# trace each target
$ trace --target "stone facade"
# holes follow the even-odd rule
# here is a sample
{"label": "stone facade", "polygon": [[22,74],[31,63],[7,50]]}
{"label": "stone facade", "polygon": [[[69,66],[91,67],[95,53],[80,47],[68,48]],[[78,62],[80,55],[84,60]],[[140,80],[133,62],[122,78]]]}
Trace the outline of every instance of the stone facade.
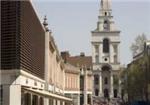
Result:
{"label": "stone facade", "polygon": [[118,78],[120,69],[120,60],[119,56],[120,56],[119,50],[120,38],[119,33],[120,35],[120,31],[116,29],[115,24],[113,20],[111,5],[111,1],[109,0],[101,0],[101,6],[100,13],[98,18],[97,27],[93,32],[92,30],[92,38],[91,42],[92,46],[92,58],[93,66],[94,84],[94,94],[95,98],[99,98],[97,97],[103,98],[107,98],[107,99],[120,97],[119,80]]}
{"label": "stone facade", "polygon": [[[79,72],[79,85],[78,85],[80,90],[79,91],[80,97],[80,101],[79,105],[89,105],[87,104],[91,105],[92,103],[92,91],[93,85],[92,80],[93,82],[92,67],[92,57],[90,56],[85,56],[84,53],[82,53],[78,56],[70,56],[69,52],[65,51],[63,52],[61,52],[62,57],[64,60],[64,62],[68,64],[68,62],[70,66],[71,65],[74,67],[78,68]],[[70,74],[70,78],[71,76],[73,74]]]}
{"label": "stone facade", "polygon": [[66,96],[72,98],[73,100],[74,105],[80,105],[80,72],[79,68],[72,65],[68,63],[66,63],[65,66],[65,93],[64,91],[65,95]]}

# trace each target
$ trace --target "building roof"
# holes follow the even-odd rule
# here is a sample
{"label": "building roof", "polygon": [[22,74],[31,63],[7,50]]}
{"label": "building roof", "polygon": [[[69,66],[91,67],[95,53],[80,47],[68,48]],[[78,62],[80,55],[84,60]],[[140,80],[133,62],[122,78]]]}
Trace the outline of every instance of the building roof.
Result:
{"label": "building roof", "polygon": [[90,56],[83,56],[85,57],[79,56],[72,56],[74,57],[69,57],[67,60],[68,62],[75,66],[77,66],[81,67],[86,66],[87,68],[91,68],[92,66],[92,57]]}
{"label": "building roof", "polygon": [[68,63],[66,63],[65,66],[65,72],[77,73],[81,73],[80,72],[79,68],[75,66]]}
{"label": "building roof", "polygon": [[[85,56],[83,52],[79,54],[81,55],[77,56],[70,56],[70,53],[69,55],[67,51],[65,56],[63,55],[63,59],[67,60],[64,62],[67,62],[77,67],[81,67],[79,68],[84,67],[85,67],[89,69],[93,68],[92,67],[92,56]],[[61,52],[64,54],[66,52]]]}
{"label": "building roof", "polygon": [[92,69],[92,57],[90,56],[72,56],[67,58],[67,62],[68,62],[73,65],[76,66],[81,67],[85,66],[90,69],[91,67]]}

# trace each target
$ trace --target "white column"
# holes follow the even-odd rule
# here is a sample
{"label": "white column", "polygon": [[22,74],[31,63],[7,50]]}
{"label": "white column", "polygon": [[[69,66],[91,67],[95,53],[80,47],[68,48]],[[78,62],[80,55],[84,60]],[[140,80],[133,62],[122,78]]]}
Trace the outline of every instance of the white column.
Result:
{"label": "white column", "polygon": [[102,96],[103,95],[102,86],[102,72],[100,72],[99,75],[99,96]]}
{"label": "white column", "polygon": [[19,85],[3,85],[3,105],[21,105],[21,86]]}
{"label": "white column", "polygon": [[49,62],[49,43],[50,33],[51,32],[47,31],[45,33],[45,78],[46,82],[45,86],[46,84],[45,89],[48,90],[49,76],[49,69],[50,69],[49,65],[50,67]]}
{"label": "white column", "polygon": [[110,83],[111,87],[110,85],[110,97],[113,98],[114,97],[113,90],[114,90],[113,87],[113,73],[111,71],[111,74],[110,81],[111,79]]}
{"label": "white column", "polygon": [[118,89],[119,87],[118,91],[117,96],[121,98],[122,87],[121,86],[121,80],[119,78],[119,85]]}
{"label": "white column", "polygon": [[95,48],[93,43],[92,46],[92,61],[95,62]]}
{"label": "white column", "polygon": [[78,104],[76,105],[80,105],[80,94],[78,94],[77,98],[78,96]]}
{"label": "white column", "polygon": [[65,101],[64,102],[63,100],[62,105],[65,105]]}
{"label": "white column", "polygon": [[53,105],[56,105],[56,101],[58,100],[54,99],[51,101],[53,101]]}
{"label": "white column", "polygon": [[49,99],[47,98],[42,99],[44,100],[44,105],[49,105]]}
{"label": "white column", "polygon": [[57,105],[60,105],[60,100],[57,100]]}
{"label": "white column", "polygon": [[85,67],[84,74],[84,105],[87,105],[87,71]]}

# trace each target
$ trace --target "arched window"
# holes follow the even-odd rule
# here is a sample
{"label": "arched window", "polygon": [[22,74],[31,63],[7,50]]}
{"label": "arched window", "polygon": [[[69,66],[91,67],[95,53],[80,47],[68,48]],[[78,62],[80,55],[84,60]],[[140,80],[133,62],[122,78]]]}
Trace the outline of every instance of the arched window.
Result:
{"label": "arched window", "polygon": [[95,95],[98,96],[99,94],[99,90],[97,89],[95,89]]}
{"label": "arched window", "polygon": [[105,53],[109,53],[109,40],[108,39],[104,39],[103,42],[103,52]]}
{"label": "arched window", "polygon": [[109,98],[109,93],[108,89],[104,89],[104,96],[105,98]]}
{"label": "arched window", "polygon": [[114,89],[114,98],[118,98],[117,97],[118,92],[117,89]]}
{"label": "arched window", "polygon": [[108,20],[106,20],[105,19],[104,24],[103,28],[104,26],[104,30],[109,30],[109,24]]}
{"label": "arched window", "polygon": [[110,69],[110,67],[108,66],[103,66],[102,69],[102,71],[109,71]]}
{"label": "arched window", "polygon": [[99,83],[99,76],[98,75],[94,75],[94,84],[98,85]]}

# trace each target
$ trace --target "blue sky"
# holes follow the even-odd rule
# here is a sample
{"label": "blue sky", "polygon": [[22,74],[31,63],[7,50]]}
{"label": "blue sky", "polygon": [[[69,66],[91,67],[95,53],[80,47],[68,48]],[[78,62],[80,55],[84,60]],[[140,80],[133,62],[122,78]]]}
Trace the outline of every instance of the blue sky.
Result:
{"label": "blue sky", "polygon": [[[33,0],[33,4],[39,17],[42,22],[43,20],[44,15],[47,15],[49,26],[55,39],[57,45],[59,49],[59,51],[65,51],[65,50],[69,51],[71,55],[79,55],[80,52],[85,52],[86,55],[91,55],[91,31],[95,29],[97,24],[99,12],[100,0]],[[120,50],[121,64],[125,64],[129,63],[132,59],[132,55],[129,47],[134,40],[137,35],[144,33],[147,35],[148,39],[150,39],[150,0],[112,0],[112,13],[114,17],[114,19],[118,29],[122,31],[120,35],[121,39]]]}

